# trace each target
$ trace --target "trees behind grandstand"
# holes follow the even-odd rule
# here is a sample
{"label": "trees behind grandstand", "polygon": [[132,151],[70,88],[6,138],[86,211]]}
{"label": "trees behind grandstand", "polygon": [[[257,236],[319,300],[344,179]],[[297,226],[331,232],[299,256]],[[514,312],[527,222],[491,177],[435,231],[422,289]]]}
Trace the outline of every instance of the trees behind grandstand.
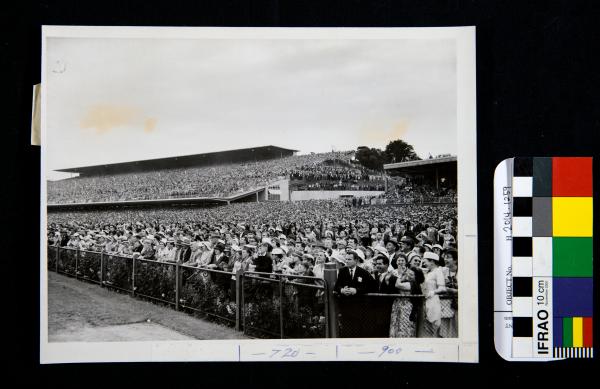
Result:
{"label": "trees behind grandstand", "polygon": [[398,139],[388,143],[384,151],[377,148],[370,148],[363,146],[358,147],[356,154],[356,159],[364,166],[371,169],[380,170],[383,168],[383,164],[409,161],[421,159],[414,150],[413,146],[400,139]]}

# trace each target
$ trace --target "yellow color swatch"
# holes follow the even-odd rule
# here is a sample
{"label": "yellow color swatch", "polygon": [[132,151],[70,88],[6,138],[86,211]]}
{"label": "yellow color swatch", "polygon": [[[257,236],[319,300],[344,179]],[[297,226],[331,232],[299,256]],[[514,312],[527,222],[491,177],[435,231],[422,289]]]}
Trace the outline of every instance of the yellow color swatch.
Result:
{"label": "yellow color swatch", "polygon": [[592,237],[593,205],[593,197],[553,197],[552,203],[553,237]]}
{"label": "yellow color swatch", "polygon": [[583,347],[583,318],[581,317],[573,317],[573,347]]}

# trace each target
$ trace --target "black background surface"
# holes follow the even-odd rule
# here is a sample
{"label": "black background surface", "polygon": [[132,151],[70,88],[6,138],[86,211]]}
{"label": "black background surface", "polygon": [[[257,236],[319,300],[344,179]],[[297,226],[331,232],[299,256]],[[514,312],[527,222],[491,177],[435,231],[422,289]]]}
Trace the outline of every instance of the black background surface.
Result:
{"label": "black background surface", "polygon": [[[319,1],[189,1],[168,1],[158,5],[143,1],[44,1],[27,3],[21,6],[3,5],[0,28],[3,96],[6,100],[2,124],[3,171],[2,190],[3,265],[0,269],[8,289],[3,295],[3,322],[12,328],[3,331],[5,345],[2,355],[10,361],[10,373],[22,383],[37,379],[45,386],[112,387],[116,385],[181,387],[232,386],[310,386],[327,384],[337,388],[408,384],[417,387],[468,385],[488,386],[494,383],[516,383],[529,380],[536,385],[551,378],[563,378],[578,386],[592,374],[593,360],[575,360],[550,363],[507,363],[496,354],[493,343],[492,287],[493,283],[492,189],[493,171],[498,162],[511,156],[594,156],[600,127],[600,85],[598,54],[600,7],[596,1],[497,1]],[[99,364],[39,366],[39,181],[40,149],[30,145],[31,86],[40,82],[41,28],[43,24],[67,25],[246,26],[394,27],[475,25],[477,37],[477,88],[479,268],[479,320],[480,364],[369,363],[275,363]],[[594,193],[599,193],[596,179]],[[600,334],[596,323],[593,332]]]}

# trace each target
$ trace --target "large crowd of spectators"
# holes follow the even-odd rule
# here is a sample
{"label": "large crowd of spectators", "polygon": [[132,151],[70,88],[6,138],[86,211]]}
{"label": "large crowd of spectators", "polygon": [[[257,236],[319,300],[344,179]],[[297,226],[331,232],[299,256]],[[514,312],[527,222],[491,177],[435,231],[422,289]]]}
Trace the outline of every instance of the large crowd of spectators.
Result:
{"label": "large crowd of spectators", "polygon": [[[312,200],[299,202],[242,203],[210,208],[119,209],[103,211],[48,212],[48,246],[70,247],[78,250],[101,251],[115,255],[139,257],[153,261],[178,263],[188,266],[214,268],[232,272],[239,270],[309,276],[324,278],[324,263],[335,263],[338,269],[359,267],[367,273],[364,292],[388,293],[423,296],[425,303],[418,305],[405,298],[393,303],[390,337],[456,337],[457,306],[454,300],[440,300],[439,295],[457,293],[458,249],[456,235],[457,218],[456,206],[451,204],[373,207],[355,207],[343,200]],[[338,293],[352,293],[351,289],[343,288]]]}
{"label": "large crowd of spectators", "polygon": [[425,184],[421,185],[416,185],[408,183],[404,183],[400,185],[388,185],[388,188],[385,194],[381,196],[390,202],[405,203],[409,204],[418,203],[427,203],[436,202],[453,203],[457,203],[457,191],[453,188],[439,188],[437,189],[430,185]]}
{"label": "large crowd of spectators", "polygon": [[[314,153],[306,155],[298,155],[269,160],[208,166],[157,170],[149,172],[138,172],[77,177],[54,181],[47,181],[48,203],[53,204],[122,201],[133,200],[164,199],[188,197],[225,197],[262,187],[281,177],[314,179],[318,177],[334,179],[340,184],[358,178],[369,181],[373,179],[363,167],[357,167],[351,163],[353,152],[342,152]],[[333,167],[327,164],[335,160]]]}

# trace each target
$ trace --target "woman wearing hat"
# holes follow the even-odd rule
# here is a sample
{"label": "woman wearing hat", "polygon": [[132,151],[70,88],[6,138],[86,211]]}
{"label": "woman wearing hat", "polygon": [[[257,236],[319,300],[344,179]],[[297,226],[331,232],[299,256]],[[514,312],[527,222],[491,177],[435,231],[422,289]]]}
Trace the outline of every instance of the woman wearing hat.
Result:
{"label": "woman wearing hat", "polygon": [[140,254],[144,259],[149,260],[154,260],[154,259],[156,252],[152,245],[153,241],[150,239],[145,239],[143,242],[143,247],[140,253]]}
{"label": "woman wearing hat", "polygon": [[428,269],[423,286],[423,293],[425,296],[425,319],[421,323],[422,327],[420,332],[419,337],[441,337],[440,333],[441,319],[442,314],[441,305],[439,294],[446,292],[445,276],[439,266],[440,260],[438,255],[434,253],[426,252],[423,258],[423,266]]}

